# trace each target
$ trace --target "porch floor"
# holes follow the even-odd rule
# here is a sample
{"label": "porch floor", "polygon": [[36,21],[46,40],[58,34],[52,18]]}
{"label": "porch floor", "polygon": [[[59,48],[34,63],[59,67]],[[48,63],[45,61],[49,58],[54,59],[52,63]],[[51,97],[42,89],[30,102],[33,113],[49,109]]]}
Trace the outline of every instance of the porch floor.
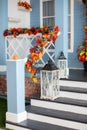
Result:
{"label": "porch floor", "polygon": [[[87,82],[87,72],[83,70],[71,69],[69,69],[69,75],[68,79],[64,79],[63,77],[63,81],[64,80],[76,81],[83,82]],[[61,80],[62,80],[62,79],[61,78]]]}

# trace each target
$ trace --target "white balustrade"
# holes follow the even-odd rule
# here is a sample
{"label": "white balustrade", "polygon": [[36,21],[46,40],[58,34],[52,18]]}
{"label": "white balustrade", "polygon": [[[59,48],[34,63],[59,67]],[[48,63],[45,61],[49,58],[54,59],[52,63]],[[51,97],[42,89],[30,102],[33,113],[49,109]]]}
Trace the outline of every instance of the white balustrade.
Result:
{"label": "white balustrade", "polygon": [[[14,36],[8,36],[5,38],[6,52],[6,59],[12,59],[14,55],[15,57],[15,55],[17,56],[21,59],[27,58],[30,53],[29,51],[31,47],[33,47],[35,43],[35,38],[37,37],[41,37],[42,34],[39,33],[35,35],[28,35],[24,34],[18,35],[15,39]],[[44,66],[46,62],[45,56],[47,59],[47,60],[50,59],[54,62],[55,51],[55,47],[54,43],[49,43],[48,46],[44,47],[44,51],[43,58],[36,64],[39,66]]]}

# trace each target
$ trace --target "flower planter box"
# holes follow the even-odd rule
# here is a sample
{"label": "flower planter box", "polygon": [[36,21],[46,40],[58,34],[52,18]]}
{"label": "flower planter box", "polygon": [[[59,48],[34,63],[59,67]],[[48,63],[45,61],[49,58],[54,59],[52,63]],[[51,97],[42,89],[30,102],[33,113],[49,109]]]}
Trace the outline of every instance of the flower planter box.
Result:
{"label": "flower planter box", "polygon": [[26,8],[22,6],[18,6],[18,10],[25,11],[29,11],[27,12],[32,11],[32,8],[28,9],[26,9]]}

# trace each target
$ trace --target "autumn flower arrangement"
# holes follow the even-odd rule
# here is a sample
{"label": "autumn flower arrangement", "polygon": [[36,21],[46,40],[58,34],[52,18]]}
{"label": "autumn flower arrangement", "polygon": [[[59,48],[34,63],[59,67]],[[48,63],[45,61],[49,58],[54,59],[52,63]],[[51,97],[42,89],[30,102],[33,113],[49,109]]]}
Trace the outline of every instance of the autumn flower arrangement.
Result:
{"label": "autumn flower arrangement", "polygon": [[79,46],[77,51],[78,53],[78,57],[79,61],[83,62],[87,61],[87,25],[83,28],[85,29],[86,37],[83,42],[83,43],[84,44]]}
{"label": "autumn flower arrangement", "polygon": [[[45,33],[47,34],[49,31],[49,27],[45,26],[46,27],[38,28],[39,27],[35,28],[36,27],[28,28],[10,28],[5,30],[3,34],[5,36],[12,36],[13,35],[15,39],[18,35],[23,34],[32,35],[36,35],[38,33],[46,34]],[[54,31],[50,32],[53,33],[53,32]]]}
{"label": "autumn flower arrangement", "polygon": [[25,2],[21,1],[23,2],[19,1],[18,4],[19,7],[23,7],[27,10],[31,10],[32,8],[30,4],[28,2],[24,1]]}
{"label": "autumn flower arrangement", "polygon": [[33,27],[29,29],[27,28],[11,28],[7,30],[4,31],[3,35],[5,36],[9,36],[13,35],[15,39],[18,35],[22,34],[33,35],[37,35],[35,34],[40,33],[42,34],[41,37],[36,37],[36,41],[34,46],[32,48],[31,47],[29,51],[30,53],[29,57],[25,65],[25,66],[29,73],[31,73],[31,77],[34,82],[37,82],[36,74],[37,72],[35,65],[35,63],[36,63],[43,57],[44,51],[44,47],[46,47],[49,43],[50,45],[50,42],[54,43],[55,42],[57,38],[59,33],[60,33],[60,31],[58,27],[59,26],[55,26],[52,28],[50,28],[46,26],[45,27],[39,28],[35,28]]}

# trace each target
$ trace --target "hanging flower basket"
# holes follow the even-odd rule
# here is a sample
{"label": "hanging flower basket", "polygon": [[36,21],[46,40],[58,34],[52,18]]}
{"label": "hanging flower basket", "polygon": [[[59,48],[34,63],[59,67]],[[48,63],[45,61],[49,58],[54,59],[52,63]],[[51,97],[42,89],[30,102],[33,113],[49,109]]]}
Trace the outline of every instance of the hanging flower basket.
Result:
{"label": "hanging flower basket", "polygon": [[27,2],[26,1],[24,2],[19,1],[18,4],[18,9],[21,10],[27,11],[31,11],[32,9],[31,5]]}

